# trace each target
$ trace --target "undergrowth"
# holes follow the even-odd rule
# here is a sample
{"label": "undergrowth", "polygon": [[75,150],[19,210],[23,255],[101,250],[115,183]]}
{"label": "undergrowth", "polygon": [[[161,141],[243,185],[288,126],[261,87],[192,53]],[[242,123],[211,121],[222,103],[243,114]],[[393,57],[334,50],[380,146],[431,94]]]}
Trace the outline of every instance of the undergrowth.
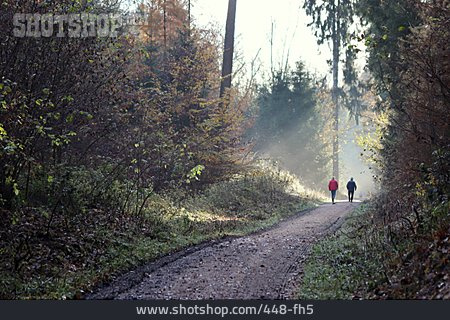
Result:
{"label": "undergrowth", "polygon": [[[51,213],[51,208],[39,207],[22,208],[21,212],[3,211],[0,227],[0,297],[4,299],[65,299],[80,298],[95,286],[108,281],[114,276],[174,251],[209,240],[231,235],[244,235],[269,226],[292,214],[314,206],[321,200],[320,195],[304,190],[295,177],[273,168],[259,167],[230,180],[214,184],[193,196],[188,196],[186,191],[174,190],[161,194],[151,193],[142,208],[132,211],[118,205],[108,211],[84,207],[80,211],[68,209],[64,212]],[[114,188],[122,198],[124,189],[116,180]],[[108,198],[115,196],[109,193]],[[132,204],[125,207],[133,208]]]}
{"label": "undergrowth", "polygon": [[449,203],[445,202],[433,210],[434,214],[440,217],[438,226],[432,218],[427,225],[422,225],[422,229],[413,234],[398,230],[394,233],[392,225],[387,225],[379,219],[377,212],[374,207],[369,204],[364,204],[350,215],[341,229],[315,245],[304,269],[304,273],[298,295],[299,299],[449,299],[450,295],[448,254],[449,250],[449,240],[450,222],[448,217]]}
{"label": "undergrowth", "polygon": [[[365,227],[367,222],[366,217],[367,205],[363,204],[350,215],[345,219],[347,219],[342,228],[334,234],[329,236],[315,245],[312,250],[312,253],[304,269],[304,274],[300,288],[299,298],[304,299],[351,299],[355,297],[355,293],[362,287],[367,289],[375,286],[385,275],[379,271],[383,269],[380,248],[368,248],[367,243],[361,240],[367,236]],[[378,243],[375,238],[378,235],[374,234],[370,244],[374,246]]]}

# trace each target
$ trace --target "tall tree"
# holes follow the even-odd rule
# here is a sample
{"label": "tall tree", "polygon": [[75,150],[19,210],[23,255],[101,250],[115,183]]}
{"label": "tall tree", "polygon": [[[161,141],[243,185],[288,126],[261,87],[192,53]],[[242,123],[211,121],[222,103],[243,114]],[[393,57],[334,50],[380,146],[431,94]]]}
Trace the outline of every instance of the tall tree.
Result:
{"label": "tall tree", "polygon": [[189,29],[191,26],[191,0],[188,0],[188,25]]}
{"label": "tall tree", "polygon": [[220,96],[223,97],[226,91],[226,89],[231,88],[232,76],[233,63],[234,45],[235,23],[236,12],[237,0],[229,0],[226,26],[225,41],[223,58],[222,75],[221,87],[220,92]]}
{"label": "tall tree", "polygon": [[355,7],[357,13],[361,18],[364,25],[366,25],[366,29],[364,38],[368,54],[367,65],[375,81],[375,88],[383,103],[387,102],[391,99],[398,100],[403,96],[403,91],[396,89],[400,76],[396,67],[402,58],[399,54],[399,45],[404,38],[410,34],[410,27],[418,26],[421,23],[418,11],[417,5],[414,1],[404,0],[388,0],[384,1],[378,0],[360,0]]}
{"label": "tall tree", "polygon": [[349,28],[353,21],[353,5],[352,0],[323,0],[321,1],[311,0],[305,2],[303,6],[307,14],[314,19],[309,25],[314,26],[318,44],[322,44],[326,42],[331,43],[333,56],[332,61],[333,86],[334,118],[333,160],[333,175],[339,180],[339,122],[340,100],[339,74],[340,72],[340,60],[343,43],[342,39],[346,38],[349,32]]}
{"label": "tall tree", "polygon": [[189,24],[189,3],[187,3],[183,0],[150,0],[139,5],[139,10],[147,14],[149,18],[146,24],[141,27],[141,37],[148,39],[154,45],[162,46],[168,50],[178,36],[179,30],[186,28]]}
{"label": "tall tree", "polygon": [[298,62],[295,69],[286,71],[282,66],[274,73],[274,77],[260,88],[258,98],[259,113],[255,120],[255,125],[251,132],[252,137],[256,143],[255,148],[259,153],[272,159],[276,159],[281,167],[300,176],[304,184],[313,187],[318,187],[326,182],[327,171],[326,167],[331,163],[326,142],[322,137],[329,123],[321,116],[324,111],[319,100],[323,100],[321,94],[321,88],[315,84],[319,81],[308,72],[302,62]]}
{"label": "tall tree", "polygon": [[167,5],[165,0],[163,2],[163,30],[164,46],[164,50],[167,50]]}

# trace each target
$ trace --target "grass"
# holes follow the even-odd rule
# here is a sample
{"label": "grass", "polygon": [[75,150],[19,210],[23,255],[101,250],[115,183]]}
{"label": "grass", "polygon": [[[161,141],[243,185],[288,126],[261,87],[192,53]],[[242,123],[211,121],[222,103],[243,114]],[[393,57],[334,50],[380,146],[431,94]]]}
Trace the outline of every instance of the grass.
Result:
{"label": "grass", "polygon": [[313,247],[311,255],[306,263],[298,298],[305,299],[448,299],[450,295],[450,286],[448,282],[449,266],[448,259],[450,223],[448,217],[448,202],[444,201],[439,205],[432,208],[431,214],[425,215],[420,228],[416,224],[416,229],[411,230],[409,223],[406,229],[398,229],[398,220],[389,225],[385,223],[374,205],[364,204],[350,215],[341,229],[318,243]]}
{"label": "grass", "polygon": [[202,193],[192,196],[179,197],[179,192],[163,195],[153,194],[140,215],[108,213],[97,210],[87,210],[73,217],[61,216],[54,218],[54,225],[49,234],[43,234],[37,226],[46,226],[47,218],[36,214],[35,210],[31,210],[26,217],[12,225],[12,229],[8,233],[10,241],[4,244],[0,265],[0,297],[10,299],[66,299],[79,298],[87,291],[102,283],[108,282],[115,276],[149,262],[169,253],[210,240],[217,239],[227,236],[242,236],[272,226],[281,220],[298,212],[315,206],[322,200],[319,194],[305,190],[296,178],[280,170],[258,168],[246,174],[227,181],[214,184]]}
{"label": "grass", "polygon": [[[307,262],[304,269],[304,274],[298,295],[299,299],[318,299],[322,300],[335,299],[350,299],[359,298],[359,292],[365,292],[375,287],[378,283],[384,279],[384,274],[379,271],[384,270],[382,263],[383,259],[378,255],[382,254],[383,250],[368,247],[365,237],[367,237],[365,225],[367,220],[367,206],[363,204],[348,216],[346,221],[341,229],[334,234],[317,243],[312,249],[312,253]],[[373,238],[369,243],[377,243]]]}

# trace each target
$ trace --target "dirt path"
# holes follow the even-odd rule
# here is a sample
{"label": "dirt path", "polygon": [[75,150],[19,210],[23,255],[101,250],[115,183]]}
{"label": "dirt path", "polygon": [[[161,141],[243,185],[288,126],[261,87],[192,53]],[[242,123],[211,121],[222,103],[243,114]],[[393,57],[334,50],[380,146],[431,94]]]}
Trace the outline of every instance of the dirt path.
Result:
{"label": "dirt path", "polygon": [[326,204],[305,213],[301,213],[266,231],[244,237],[226,240],[222,242],[202,246],[186,252],[167,257],[121,277],[109,286],[87,297],[89,299],[277,299],[293,298],[298,286],[299,275],[302,271],[302,266],[313,244],[319,239],[340,227],[346,214],[359,204],[342,202],[336,205]]}

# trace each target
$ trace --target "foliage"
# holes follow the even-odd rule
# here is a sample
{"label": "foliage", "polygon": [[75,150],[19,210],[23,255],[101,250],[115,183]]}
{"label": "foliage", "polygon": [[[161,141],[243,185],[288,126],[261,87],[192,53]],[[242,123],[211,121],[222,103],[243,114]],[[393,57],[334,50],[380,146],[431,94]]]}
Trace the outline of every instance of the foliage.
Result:
{"label": "foliage", "polygon": [[398,99],[403,93],[395,88],[398,81],[398,74],[394,67],[399,61],[400,57],[399,52],[399,40],[410,34],[410,28],[416,26],[420,23],[420,19],[418,15],[418,8],[413,1],[408,0],[396,1],[366,0],[356,2],[356,11],[366,28],[365,32],[358,36],[360,41],[364,43],[369,54],[367,64],[367,66],[375,80],[374,85],[382,101],[387,101],[389,97],[394,95]]}
{"label": "foliage", "polygon": [[[17,215],[10,212],[2,212],[1,231],[0,297],[5,298],[47,298],[60,299],[81,297],[84,291],[109,279],[117,273],[122,272],[167,253],[204,241],[231,235],[242,235],[271,225],[283,218],[316,204],[319,198],[300,187],[294,177],[273,168],[254,168],[247,175],[236,177],[231,181],[214,184],[202,193],[194,196],[175,192],[164,195],[152,194],[138,217],[131,212],[124,214],[118,209],[105,212],[99,208],[73,212],[69,215],[54,215],[53,226],[47,235],[44,231],[48,225],[48,215],[44,212],[45,208],[29,208]],[[129,186],[115,186],[115,194],[120,198],[121,192]],[[270,198],[264,195],[271,192]],[[230,199],[223,199],[225,195]]]}
{"label": "foliage", "polygon": [[[195,206],[200,209],[204,207],[205,203],[212,202],[215,206],[207,205],[206,207],[208,211],[217,212],[222,212],[226,211],[238,218],[263,220],[268,218],[276,207],[283,204],[283,200],[290,204],[300,193],[306,199],[312,200],[321,198],[320,194],[312,192],[306,189],[301,185],[299,180],[293,175],[272,165],[262,162],[259,167],[243,175],[239,175],[232,179],[212,186],[205,191],[202,196],[197,198]],[[293,198],[289,200],[291,194]]]}
{"label": "foliage", "polygon": [[[101,40],[97,39],[55,38],[42,39],[5,37],[6,41],[2,42],[2,88],[0,117],[1,133],[0,187],[2,200],[7,208],[33,201],[30,197],[30,182],[45,171],[50,180],[60,180],[71,175],[67,168],[83,167],[88,170],[111,169],[102,186],[118,178],[132,180],[136,188],[145,187],[157,190],[186,184],[186,177],[194,167],[203,166],[202,177],[193,187],[199,187],[235,173],[246,149],[240,140],[243,130],[245,103],[236,98],[230,107],[222,108],[222,101],[218,97],[218,85],[220,81],[220,68],[217,62],[219,54],[216,37],[212,32],[196,30],[182,23],[171,25],[170,40],[145,36],[145,27],[137,39],[127,34],[116,39]],[[167,4],[165,15],[176,15],[182,21],[186,10],[180,1]],[[5,24],[16,8],[5,5]],[[58,5],[48,7],[43,4],[42,10],[57,10]],[[57,62],[48,67],[47,60]],[[24,46],[27,50],[18,51],[19,46]],[[13,63],[7,63],[7,57],[11,57]],[[76,7],[76,2],[66,1]],[[5,26],[5,34],[11,30]],[[144,202],[147,197],[140,195]]]}
{"label": "foliage", "polygon": [[[246,126],[245,112],[248,106],[238,89],[230,91],[231,103],[225,109],[219,96],[220,74],[218,36],[213,30],[201,30],[190,25],[184,1],[151,1],[139,8],[162,20],[163,24],[142,26],[135,35],[126,30],[116,38],[51,38],[12,37],[12,15],[17,12],[53,12],[57,13],[120,12],[119,8],[108,1],[65,1],[3,1],[0,16],[0,173],[1,295],[7,297],[35,297],[43,295],[60,298],[58,292],[76,288],[79,277],[95,278],[97,264],[101,266],[104,275],[142,260],[195,241],[188,235],[189,219],[178,215],[180,209],[163,195],[171,193],[189,194],[245,171],[247,146],[240,140]],[[134,245],[137,250],[127,257],[129,247]]]}
{"label": "foliage", "polygon": [[[318,44],[329,43],[333,51],[333,59],[328,61],[332,68],[334,85],[333,92],[335,100],[335,104],[339,103],[337,99],[342,98],[343,105],[349,110],[351,116],[355,118],[357,125],[362,111],[366,108],[362,101],[363,94],[366,90],[364,83],[360,79],[355,63],[358,57],[359,50],[352,42],[358,28],[356,19],[359,6],[359,1],[347,0],[336,1],[332,0],[317,1],[313,1],[305,1],[303,7],[306,13],[313,20],[307,25],[312,27]],[[344,86],[339,86],[341,65],[342,63]]]}
{"label": "foliage", "polygon": [[[315,35],[319,44],[322,44],[330,40],[334,41],[333,37],[335,37],[334,31],[336,31],[341,39],[346,39],[348,35],[348,32],[352,25],[354,17],[354,13],[353,2],[350,0],[342,0],[337,3],[334,1],[324,0],[326,1],[305,1],[303,7],[308,15],[312,17],[313,21],[309,25],[314,27]],[[336,26],[338,26],[337,30],[333,30]]]}
{"label": "foliage", "polygon": [[[379,95],[379,125],[373,136],[361,140],[380,170],[381,191],[363,217],[349,233],[350,238],[337,236],[339,249],[335,251],[336,244],[328,241],[315,252],[325,265],[323,273],[310,268],[305,280],[312,296],[331,296],[383,299],[420,299],[424,298],[449,299],[450,288],[448,284],[449,208],[449,156],[450,138],[448,129],[449,117],[449,66],[448,62],[449,12],[447,3],[443,1],[417,3],[412,1],[389,3],[391,2],[368,1],[363,11],[370,22],[369,30],[378,31],[378,39],[367,41],[370,46],[369,64],[374,74]],[[337,288],[329,287],[323,280],[328,277]],[[335,260],[343,255],[349,258],[350,263]],[[402,27],[406,22],[411,22],[409,29]],[[382,275],[367,274],[368,269]],[[384,6],[392,6],[388,13]],[[382,42],[389,41],[391,46]],[[410,7],[410,12],[403,12]],[[351,285],[346,285],[352,279]]]}
{"label": "foliage", "polygon": [[[435,227],[430,236],[423,236],[419,238],[403,237],[398,234],[393,240],[392,228],[380,226],[375,206],[364,205],[347,218],[341,230],[315,245],[305,267],[299,294],[299,298],[306,299],[448,299],[450,295],[450,287],[448,283],[448,256],[447,252],[449,245],[448,237],[449,223],[448,217],[441,219],[439,227],[427,222],[428,227]],[[448,203],[435,209],[436,214],[444,216],[449,210]]]}
{"label": "foliage", "polygon": [[[119,40],[115,43],[111,40],[64,38],[16,38],[7,36],[11,31],[11,26],[7,25],[14,8],[3,4],[2,13],[3,19],[1,51],[2,55],[1,71],[0,120],[2,131],[0,154],[0,186],[1,196],[5,206],[11,208],[15,197],[22,193],[27,200],[30,182],[36,172],[43,169],[57,173],[51,166],[86,162],[87,153],[99,137],[111,134],[113,124],[119,117],[119,106],[123,101],[118,88],[127,82],[123,75],[123,67],[127,57],[126,51],[118,49],[118,46],[126,46],[126,42]],[[22,5],[24,9],[29,2],[24,1]],[[114,78],[125,79],[121,81],[113,80]],[[112,109],[118,112],[111,115]],[[99,153],[91,152],[94,157]],[[60,7],[56,4],[54,10]]]}
{"label": "foliage", "polygon": [[420,224],[422,219],[427,216],[431,208],[448,199],[448,155],[449,139],[448,124],[450,119],[447,112],[449,105],[448,98],[448,51],[444,45],[448,36],[448,22],[445,17],[446,11],[438,4],[422,6],[424,25],[410,30],[411,34],[400,43],[400,60],[396,66],[398,81],[395,86],[403,95],[398,99],[392,96],[386,112],[389,116],[389,123],[382,144],[381,156],[384,164],[384,174],[381,181],[386,192],[395,193],[397,197],[391,198],[384,196],[385,203],[381,209],[388,221],[394,221],[401,217],[415,220],[414,224]]}
{"label": "foliage", "polygon": [[366,123],[366,132],[361,133],[357,138],[357,143],[363,150],[361,157],[369,164],[371,169],[374,174],[374,180],[380,179],[385,164],[381,155],[383,148],[383,141],[387,136],[389,121],[389,115],[385,112],[370,110],[365,113],[369,114],[367,118],[372,117],[371,121]]}
{"label": "foliage", "polygon": [[135,112],[143,116],[135,118],[135,128],[144,142],[140,149],[151,167],[146,167],[146,174],[152,176],[155,189],[166,187],[173,181],[181,181],[195,166],[204,166],[200,180],[204,182],[213,182],[222,177],[233,174],[242,158],[241,153],[246,150],[240,139],[243,131],[244,113],[245,107],[239,100],[226,108],[222,108],[222,100],[217,98],[217,81],[220,77],[217,62],[218,52],[210,33],[184,29],[179,31],[170,49],[166,49],[149,44],[144,46],[142,60],[134,67],[142,78],[143,106]]}
{"label": "foliage", "polygon": [[327,151],[325,135],[326,128],[329,124],[323,118],[321,112],[324,107],[319,101],[322,91],[311,74],[305,70],[303,63],[298,62],[296,70],[287,73],[279,72],[275,75],[271,83],[260,88],[258,100],[258,112],[255,124],[250,133],[256,144],[256,150],[280,163],[283,167],[300,176],[305,183],[312,187],[317,187],[325,183],[329,158]]}

